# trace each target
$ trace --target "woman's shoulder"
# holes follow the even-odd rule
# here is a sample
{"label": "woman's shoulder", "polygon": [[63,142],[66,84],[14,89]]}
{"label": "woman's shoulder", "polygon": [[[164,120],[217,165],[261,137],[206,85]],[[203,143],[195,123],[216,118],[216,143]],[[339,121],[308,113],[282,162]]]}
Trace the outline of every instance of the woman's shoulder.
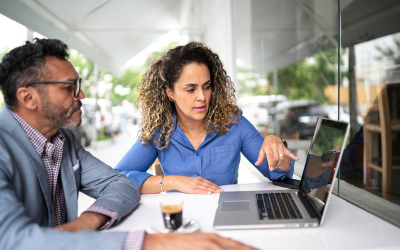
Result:
{"label": "woman's shoulder", "polygon": [[233,113],[234,117],[233,121],[230,125],[242,126],[246,126],[251,125],[251,124],[243,114],[243,112],[241,109],[237,114]]}

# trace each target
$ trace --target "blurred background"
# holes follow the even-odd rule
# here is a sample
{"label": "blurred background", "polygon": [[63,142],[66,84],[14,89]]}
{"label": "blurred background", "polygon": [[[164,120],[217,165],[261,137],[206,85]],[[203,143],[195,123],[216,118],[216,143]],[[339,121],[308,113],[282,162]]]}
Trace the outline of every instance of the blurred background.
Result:
{"label": "blurred background", "polygon": [[[136,107],[136,88],[148,66],[171,48],[192,41],[203,42],[219,55],[225,68],[235,85],[237,101],[245,117],[249,119],[262,135],[275,134],[287,139],[290,148],[301,157],[294,172],[300,177],[317,116],[349,122],[351,126],[351,135],[343,157],[336,193],[343,198],[400,226],[400,154],[399,125],[400,43],[400,0],[375,1],[371,0],[149,0],[89,0],[85,1],[37,0],[0,0],[0,56],[27,40],[37,37],[59,38],[70,46],[70,60],[83,79],[83,89],[87,98],[83,100],[83,123],[75,132],[81,143],[113,167],[136,140],[137,125],[140,121],[140,113]],[[242,156],[243,171],[239,174],[241,183],[262,178]],[[4,103],[0,94],[0,107]]]}

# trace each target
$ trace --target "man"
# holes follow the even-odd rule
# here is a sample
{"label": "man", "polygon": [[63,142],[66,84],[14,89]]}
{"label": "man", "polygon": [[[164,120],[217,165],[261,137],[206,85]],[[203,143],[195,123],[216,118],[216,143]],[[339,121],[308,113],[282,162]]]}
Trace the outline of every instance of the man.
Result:
{"label": "man", "polygon": [[[137,249],[178,248],[252,249],[241,244],[215,235],[202,234],[172,235],[152,234],[147,235],[143,232],[120,232],[100,233],[93,230],[108,228],[119,221],[136,207],[140,200],[140,194],[137,186],[128,179],[94,157],[81,146],[69,129],[78,127],[81,122],[81,101],[85,96],[80,89],[81,81],[73,66],[68,62],[67,46],[59,40],[49,39],[37,39],[32,43],[28,42],[24,45],[16,48],[4,56],[0,64],[0,86],[6,105],[0,110],[0,249]],[[96,199],[93,205],[77,218],[77,199],[80,191]]]}

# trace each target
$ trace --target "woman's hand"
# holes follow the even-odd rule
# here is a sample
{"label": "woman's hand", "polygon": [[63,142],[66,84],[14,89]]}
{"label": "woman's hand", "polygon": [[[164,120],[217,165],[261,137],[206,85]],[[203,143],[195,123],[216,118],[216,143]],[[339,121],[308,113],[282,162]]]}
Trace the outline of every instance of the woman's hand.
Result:
{"label": "woman's hand", "polygon": [[266,156],[267,158],[268,164],[270,172],[277,168],[278,168],[286,172],[290,165],[290,158],[296,160],[300,159],[287,149],[280,138],[274,135],[268,135],[265,139],[260,150],[258,159],[255,164],[256,166],[260,165],[263,161]]}
{"label": "woman's hand", "polygon": [[219,193],[223,192],[223,189],[217,185],[212,182],[201,177],[196,177],[176,176],[167,176],[167,178],[169,177],[174,184],[173,185],[177,190],[184,193],[197,194],[204,194]]}

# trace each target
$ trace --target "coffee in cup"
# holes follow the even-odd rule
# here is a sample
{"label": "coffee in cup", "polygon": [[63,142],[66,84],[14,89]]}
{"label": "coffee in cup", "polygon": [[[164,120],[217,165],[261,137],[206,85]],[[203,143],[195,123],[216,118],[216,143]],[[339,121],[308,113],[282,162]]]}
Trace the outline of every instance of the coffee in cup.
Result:
{"label": "coffee in cup", "polygon": [[176,200],[172,201],[165,201],[161,203],[161,208],[164,224],[166,229],[173,230],[175,230],[179,228],[182,224],[182,201]]}

